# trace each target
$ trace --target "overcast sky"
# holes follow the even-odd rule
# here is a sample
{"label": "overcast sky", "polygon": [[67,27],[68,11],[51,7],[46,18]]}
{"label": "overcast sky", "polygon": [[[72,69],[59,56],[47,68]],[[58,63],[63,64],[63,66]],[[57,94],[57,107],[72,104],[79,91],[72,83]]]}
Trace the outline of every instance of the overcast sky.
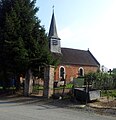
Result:
{"label": "overcast sky", "polygon": [[88,50],[89,47],[89,49],[95,57],[100,63],[102,65],[110,69],[115,68],[116,68],[116,18],[116,0],[37,0],[36,6],[39,7],[39,11],[37,15],[41,21],[41,25],[44,25],[47,33],[49,29],[52,13],[52,5],[56,6],[54,7],[56,22],[58,35],[61,39],[61,46],[63,47],[80,49],[84,50]]}

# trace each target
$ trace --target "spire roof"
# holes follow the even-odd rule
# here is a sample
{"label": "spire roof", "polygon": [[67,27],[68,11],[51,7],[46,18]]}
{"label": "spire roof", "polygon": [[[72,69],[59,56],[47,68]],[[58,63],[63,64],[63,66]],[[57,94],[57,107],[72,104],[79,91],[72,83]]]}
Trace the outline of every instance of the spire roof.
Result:
{"label": "spire roof", "polygon": [[57,31],[55,18],[54,13],[54,9],[53,12],[51,22],[49,31],[49,35],[48,36],[53,38],[60,39],[58,36]]}

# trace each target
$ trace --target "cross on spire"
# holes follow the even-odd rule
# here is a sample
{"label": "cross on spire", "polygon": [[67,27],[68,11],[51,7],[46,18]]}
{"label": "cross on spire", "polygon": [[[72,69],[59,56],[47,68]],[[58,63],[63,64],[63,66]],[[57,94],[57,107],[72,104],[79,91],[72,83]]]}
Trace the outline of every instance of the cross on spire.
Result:
{"label": "cross on spire", "polygon": [[60,39],[57,34],[56,21],[55,22],[54,9],[54,5],[52,6],[53,10],[52,17],[49,31],[49,37],[53,37],[59,39]]}
{"label": "cross on spire", "polygon": [[54,13],[54,4],[52,7]]}
{"label": "cross on spire", "polygon": [[52,7],[54,10],[54,5]]}

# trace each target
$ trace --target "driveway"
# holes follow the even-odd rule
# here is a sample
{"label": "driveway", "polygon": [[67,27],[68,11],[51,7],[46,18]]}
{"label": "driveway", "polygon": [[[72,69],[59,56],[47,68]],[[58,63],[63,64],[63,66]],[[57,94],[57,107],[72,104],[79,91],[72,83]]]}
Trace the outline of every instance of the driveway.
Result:
{"label": "driveway", "polygon": [[0,99],[0,120],[115,120],[116,118],[111,116],[106,116],[93,113],[95,112],[90,111],[86,111],[82,109],[71,109],[58,105],[51,103],[51,101],[47,100],[47,101],[43,99],[35,99],[27,98],[25,101],[25,98],[16,98],[15,100],[13,99]]}

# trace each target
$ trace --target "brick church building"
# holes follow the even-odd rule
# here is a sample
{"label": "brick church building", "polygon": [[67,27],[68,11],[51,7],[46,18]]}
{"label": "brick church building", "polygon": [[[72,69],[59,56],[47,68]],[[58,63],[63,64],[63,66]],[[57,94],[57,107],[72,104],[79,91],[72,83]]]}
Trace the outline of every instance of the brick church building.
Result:
{"label": "brick church building", "polygon": [[88,73],[91,72],[95,72],[100,69],[100,65],[99,63],[89,50],[83,50],[68,48],[62,48],[61,45],[61,39],[58,37],[56,25],[54,13],[54,11],[53,10],[49,32],[49,46],[51,53],[52,51],[53,56],[59,60],[59,64],[55,70],[54,79],[55,81],[59,81],[63,78],[66,79],[67,82],[69,82],[73,80],[73,78],[77,78],[79,76],[83,76]]}

